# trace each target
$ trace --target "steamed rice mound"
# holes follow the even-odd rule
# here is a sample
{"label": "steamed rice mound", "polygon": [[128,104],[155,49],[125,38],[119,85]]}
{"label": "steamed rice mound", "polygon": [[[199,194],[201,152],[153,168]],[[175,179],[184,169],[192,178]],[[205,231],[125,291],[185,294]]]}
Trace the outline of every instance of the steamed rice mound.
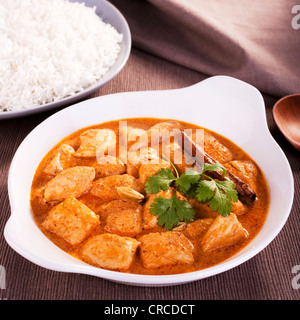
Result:
{"label": "steamed rice mound", "polygon": [[112,26],[103,22],[95,13],[95,8],[88,8],[82,3],[72,3],[65,0],[1,0],[0,7],[0,112],[28,109],[65,98],[81,91],[99,80],[115,62],[119,54],[122,37]]}

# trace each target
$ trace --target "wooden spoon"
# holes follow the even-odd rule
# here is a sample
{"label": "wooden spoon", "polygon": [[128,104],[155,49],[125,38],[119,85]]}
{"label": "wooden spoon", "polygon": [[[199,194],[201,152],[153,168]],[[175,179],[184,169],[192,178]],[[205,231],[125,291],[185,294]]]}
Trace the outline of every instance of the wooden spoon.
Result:
{"label": "wooden spoon", "polygon": [[282,133],[286,138],[296,149],[300,151],[300,94],[295,94],[284,97],[277,102],[275,104],[273,108],[273,113],[274,119],[278,127]]}

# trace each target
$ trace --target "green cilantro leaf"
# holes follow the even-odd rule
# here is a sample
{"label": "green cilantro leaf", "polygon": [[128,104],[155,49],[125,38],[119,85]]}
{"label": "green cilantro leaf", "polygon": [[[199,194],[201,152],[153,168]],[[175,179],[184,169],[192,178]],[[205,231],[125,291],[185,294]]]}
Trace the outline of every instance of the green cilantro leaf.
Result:
{"label": "green cilantro leaf", "polygon": [[213,180],[201,180],[198,184],[196,191],[196,200],[202,203],[207,202],[212,210],[212,211],[216,211],[220,214],[225,216],[231,213],[232,207],[232,201],[236,202],[238,199],[238,195],[234,185],[231,181],[220,181],[211,179]]}
{"label": "green cilantro leaf", "polygon": [[222,190],[218,187],[217,186],[216,191],[214,196],[208,203],[212,211],[217,211],[219,215],[226,216],[230,214],[232,209],[232,204],[230,200]]}
{"label": "green cilantro leaf", "polygon": [[150,176],[145,185],[145,192],[155,194],[162,190],[166,192],[169,188],[172,182],[176,179],[174,175],[170,169],[166,168],[163,168],[158,171],[156,175]]}
{"label": "green cilantro leaf", "polygon": [[189,169],[188,169],[178,178],[176,179],[176,183],[175,183],[178,188],[179,191],[185,195],[188,195],[190,192],[193,185],[197,183],[200,179],[200,175],[199,172]]}
{"label": "green cilantro leaf", "polygon": [[196,193],[195,197],[198,202],[203,203],[207,202],[214,197],[216,188],[216,185],[214,180],[200,180],[197,186]]}
{"label": "green cilantro leaf", "polygon": [[176,192],[170,199],[161,196],[156,198],[150,206],[150,213],[154,215],[158,216],[158,225],[163,227],[168,230],[171,230],[178,225],[179,222],[189,222],[193,221],[194,215],[194,210],[191,204],[187,201],[176,198]]}
{"label": "green cilantro leaf", "polygon": [[221,215],[225,216],[231,213],[232,207],[232,201],[238,201],[238,194],[236,189],[234,183],[228,180],[220,181],[204,174],[209,171],[213,171],[222,172],[223,177],[227,176],[227,171],[220,163],[210,164],[203,164],[202,173],[189,169],[179,176],[175,167],[170,161],[176,174],[176,178],[171,169],[162,168],[153,176],[149,178],[145,185],[145,192],[155,194],[162,190],[166,192],[174,181],[175,192],[173,196],[169,199],[161,196],[156,198],[150,206],[150,213],[154,215],[158,216],[158,225],[163,226],[170,231],[181,222],[189,222],[193,220],[194,214],[194,210],[191,204],[186,200],[181,200],[176,197],[176,192],[178,191],[188,198],[195,199],[201,203],[208,203],[212,211],[216,211]]}
{"label": "green cilantro leaf", "polygon": [[202,170],[202,171],[201,175],[202,174],[207,171],[218,171],[216,172],[222,171],[224,178],[227,174],[227,170],[219,163],[211,164],[204,163]]}
{"label": "green cilantro leaf", "polygon": [[226,180],[228,181],[216,181],[217,185],[225,192],[227,197],[231,200],[235,202],[239,201],[238,200],[238,193],[233,182]]}

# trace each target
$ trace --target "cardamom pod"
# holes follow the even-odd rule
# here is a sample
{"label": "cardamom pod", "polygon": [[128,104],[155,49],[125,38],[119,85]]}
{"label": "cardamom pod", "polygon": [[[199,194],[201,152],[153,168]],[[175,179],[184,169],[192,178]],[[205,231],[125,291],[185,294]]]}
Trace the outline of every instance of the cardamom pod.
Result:
{"label": "cardamom pod", "polygon": [[144,195],[129,187],[116,187],[118,193],[121,198],[125,199],[134,200],[140,202],[144,199]]}

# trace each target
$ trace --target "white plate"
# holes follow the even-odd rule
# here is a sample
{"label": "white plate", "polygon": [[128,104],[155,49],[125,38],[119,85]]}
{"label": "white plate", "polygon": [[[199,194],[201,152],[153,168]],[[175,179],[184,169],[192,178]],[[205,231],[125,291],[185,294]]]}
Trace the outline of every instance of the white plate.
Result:
{"label": "white plate", "polygon": [[119,10],[106,0],[68,0],[71,2],[84,2],[89,7],[96,7],[96,13],[104,22],[112,25],[119,33],[123,34],[123,39],[120,45],[121,47],[117,60],[104,76],[96,83],[88,87],[82,91],[74,95],[55,102],[49,103],[39,106],[24,110],[5,112],[0,112],[0,120],[5,119],[21,117],[32,115],[38,113],[47,111],[75,103],[85,98],[93,93],[110,81],[120,72],[125,65],[129,57],[131,49],[131,35],[129,27],[123,15],[119,11]]}
{"label": "white plate", "polygon": [[[170,285],[189,282],[212,276],[230,269],[246,261],[264,249],[275,237],[283,227],[289,215],[292,205],[294,190],[293,176],[288,162],[284,154],[271,135],[267,127],[264,103],[261,94],[253,87],[245,83],[230,77],[219,76],[210,78],[198,84],[182,89],[175,90],[121,93],[96,98],[85,101],[64,109],[53,115],[36,127],[21,144],[14,157],[9,171],[8,188],[12,214],[5,228],[4,235],[9,245],[21,255],[39,266],[58,271],[88,274],[120,282],[148,286]],[[84,127],[108,121],[131,117],[143,117],[172,118],[200,125],[219,133],[230,139],[242,148],[254,159],[264,172],[270,186],[271,198],[270,210],[264,226],[254,240],[240,252],[226,261],[215,266],[202,270],[185,274],[154,276],[129,274],[105,270],[91,266],[72,257],[60,249],[44,236],[34,221],[30,209],[30,193],[31,183],[36,169],[42,159],[50,149],[66,136]]]}

